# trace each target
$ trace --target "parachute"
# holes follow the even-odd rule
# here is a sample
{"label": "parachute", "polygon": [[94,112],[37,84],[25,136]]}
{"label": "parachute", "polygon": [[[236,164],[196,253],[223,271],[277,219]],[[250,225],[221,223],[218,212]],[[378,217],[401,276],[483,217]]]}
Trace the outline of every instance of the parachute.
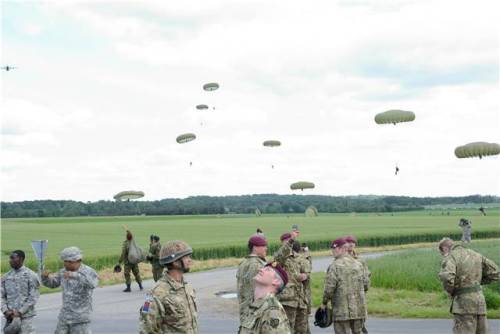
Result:
{"label": "parachute", "polygon": [[263,142],[263,146],[268,147],[276,147],[281,146],[281,142],[277,140],[267,140]]}
{"label": "parachute", "polygon": [[219,84],[217,83],[208,83],[203,85],[203,89],[206,91],[213,91],[218,89],[219,88]]}
{"label": "parachute", "polygon": [[208,106],[204,104],[199,104],[201,105],[197,105],[196,108],[198,110],[205,110],[209,108]]}
{"label": "parachute", "polygon": [[118,201],[126,200],[135,199],[141,198],[145,196],[144,192],[140,191],[124,191],[117,193],[113,198]]}
{"label": "parachute", "polygon": [[483,156],[497,155],[500,154],[500,145],[495,143],[479,142],[475,142],[460,146],[455,149],[455,154],[457,158],[464,158],[479,157],[481,160]]}
{"label": "parachute", "polygon": [[398,110],[389,110],[384,112],[380,113],[375,116],[375,122],[378,124],[387,124],[391,123],[395,125],[397,124],[395,123],[415,121],[415,115],[414,113],[410,111]]}
{"label": "parachute", "polygon": [[305,189],[311,189],[315,188],[315,184],[311,182],[303,181],[298,181],[300,182],[293,183],[289,186],[291,190],[295,190],[299,189],[303,191]]}
{"label": "parachute", "polygon": [[177,143],[182,144],[192,141],[195,139],[196,139],[196,135],[192,133],[186,133],[179,135],[176,139]]}
{"label": "parachute", "polygon": [[305,211],[305,216],[308,217],[314,217],[318,216],[318,211],[316,207],[312,205],[308,207],[307,208]]}

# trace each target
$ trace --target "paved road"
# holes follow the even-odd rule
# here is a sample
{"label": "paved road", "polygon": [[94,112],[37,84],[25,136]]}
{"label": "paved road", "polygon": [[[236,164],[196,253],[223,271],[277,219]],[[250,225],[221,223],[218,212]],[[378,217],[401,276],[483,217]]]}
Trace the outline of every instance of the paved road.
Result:
{"label": "paved road", "polygon": [[[222,291],[235,291],[235,268],[224,268],[203,272],[187,274],[187,280],[196,287],[200,319],[199,318],[200,333],[211,333],[215,334],[236,333],[238,325],[238,309],[236,300],[217,297],[215,294]],[[103,334],[122,334],[138,332],[138,312],[144,298],[144,291],[138,291],[137,285],[133,284],[133,293],[122,293],[123,286],[113,286],[98,288],[94,294],[94,309],[92,325],[94,333]],[[426,333],[433,334],[451,333],[451,320],[414,320],[369,318],[367,326],[371,334],[384,333],[390,334],[395,333],[418,334]],[[53,333],[57,322],[57,316],[61,303],[61,293],[42,295],[37,306],[38,315],[35,322],[39,334]],[[325,271],[332,258],[318,258],[314,260],[313,271]],[[500,334],[500,320],[490,321],[491,333]],[[326,329],[315,328],[311,322],[312,333],[333,333],[332,328]],[[145,281],[145,289],[151,288],[153,281]],[[383,255],[383,253],[369,254],[367,257],[375,257]]]}

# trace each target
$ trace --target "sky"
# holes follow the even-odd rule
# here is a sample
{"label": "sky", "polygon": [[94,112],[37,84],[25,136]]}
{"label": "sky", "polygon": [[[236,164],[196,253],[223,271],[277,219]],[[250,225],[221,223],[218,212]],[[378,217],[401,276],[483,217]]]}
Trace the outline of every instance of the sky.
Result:
{"label": "sky", "polygon": [[[317,187],[297,194],[347,195],[368,194],[418,196],[459,196],[473,194],[500,195],[500,156],[477,159],[456,159],[453,149],[473,141],[500,143],[499,44],[498,6],[495,1],[486,1],[480,6],[469,1],[391,0],[283,1],[265,0],[214,0],[206,1],[49,1],[43,2],[1,1],[1,65],[17,66],[16,70],[1,72],[1,200],[69,199],[85,201],[110,200],[119,190],[144,190],[145,200],[202,195],[233,195],[268,193],[291,194],[290,184],[299,181],[313,181]],[[376,125],[374,115],[392,108],[413,111],[416,121],[395,125]],[[175,137],[186,132],[196,133],[196,141],[178,145]],[[261,144],[268,139],[281,140],[282,146],[268,149]],[[221,88],[209,93],[201,88],[207,82],[218,82]],[[210,110],[196,111],[196,104],[209,104]],[[401,171],[394,176],[396,164]]]}

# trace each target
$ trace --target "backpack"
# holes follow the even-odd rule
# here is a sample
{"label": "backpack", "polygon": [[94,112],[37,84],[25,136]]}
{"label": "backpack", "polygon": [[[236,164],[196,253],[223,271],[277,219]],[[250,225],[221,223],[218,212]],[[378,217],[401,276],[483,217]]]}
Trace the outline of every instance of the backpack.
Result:
{"label": "backpack", "polygon": [[128,262],[131,264],[137,264],[146,260],[146,255],[144,251],[139,247],[136,244],[134,239],[133,238],[130,242],[128,254]]}

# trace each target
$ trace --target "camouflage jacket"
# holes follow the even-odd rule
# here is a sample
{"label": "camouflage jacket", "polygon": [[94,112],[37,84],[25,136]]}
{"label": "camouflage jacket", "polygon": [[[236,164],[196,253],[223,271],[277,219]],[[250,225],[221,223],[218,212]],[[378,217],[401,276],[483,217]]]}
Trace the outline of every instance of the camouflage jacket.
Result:
{"label": "camouflage jacket", "polygon": [[16,270],[12,269],[1,278],[1,311],[3,313],[9,310],[16,310],[20,313],[22,318],[27,318],[36,315],[35,306],[39,297],[39,282],[37,274],[25,266],[23,266]]}
{"label": "camouflage jacket", "polygon": [[140,311],[140,319],[139,334],[154,334],[177,333],[195,334],[198,333],[197,318],[197,309],[194,290],[190,284],[184,281],[179,283],[173,279],[166,273],[148,293],[145,302]]}
{"label": "camouflage jacket", "polygon": [[310,276],[312,269],[312,261],[309,252],[306,253],[302,252],[303,253],[299,253],[298,258],[297,256],[300,267],[300,273],[302,273],[306,274],[308,278],[305,280],[301,282],[303,288],[304,298],[300,300],[302,301],[308,306],[312,305],[311,304],[311,295]]}
{"label": "camouflage jacket", "polygon": [[159,243],[153,243],[155,244],[151,244],[149,250],[149,256],[153,257],[152,258],[150,261],[151,265],[155,267],[161,267],[161,265],[159,263],[159,257],[161,248],[161,244]]}
{"label": "camouflage jacket", "polygon": [[255,301],[249,306],[249,311],[245,316],[241,322],[241,325],[239,330],[239,334],[266,334],[270,333],[279,334],[287,334],[291,333],[287,316],[282,306],[276,297],[269,293],[266,297]]}
{"label": "camouflage jacket", "polygon": [[241,321],[243,315],[247,312],[248,308],[253,301],[254,295],[254,282],[253,278],[257,275],[258,271],[266,264],[265,260],[261,258],[256,255],[250,254],[239,264],[236,276],[237,280],[237,289],[239,306],[240,318]]}
{"label": "camouflage jacket", "polygon": [[349,255],[340,255],[334,259],[332,263],[328,268],[325,278],[325,284],[323,296],[323,305],[331,301],[333,312],[333,321],[342,321],[356,319],[363,319],[367,317],[366,303],[365,298],[365,291],[367,288],[362,264]]}
{"label": "camouflage jacket", "polygon": [[42,284],[50,288],[62,287],[62,295],[63,301],[61,310],[59,316],[59,320],[68,324],[90,322],[90,317],[92,310],[92,297],[93,291],[98,285],[98,275],[91,267],[87,266],[82,263],[77,271],[73,272],[69,271],[70,275],[68,279],[64,279],[64,273],[68,271],[62,268],[58,273],[49,275],[49,277],[42,277]]}
{"label": "camouflage jacket", "polygon": [[[482,282],[487,283],[494,280],[498,280],[499,275],[497,266],[490,260],[475,251],[465,248],[460,245],[454,245],[447,256],[443,259],[439,276],[444,288],[452,297],[452,304],[450,308],[450,312],[456,314],[475,314],[482,315],[486,314],[486,303],[480,285]],[[484,276],[488,275],[488,282],[485,282]]]}
{"label": "camouflage jacket", "polygon": [[130,246],[130,241],[126,240],[122,242],[122,252],[119,261],[120,265],[122,263],[124,263],[124,265],[128,265],[129,263],[128,258],[128,254]]}
{"label": "camouflage jacket", "polygon": [[284,289],[277,296],[277,297],[281,304],[291,307],[297,307],[306,308],[306,305],[304,301],[305,297],[304,290],[302,284],[298,279],[300,272],[300,264],[298,260],[298,255],[293,251],[290,243],[284,243],[277,251],[274,255],[274,260],[281,264],[288,275],[288,283]]}
{"label": "camouflage jacket", "polygon": [[354,250],[353,252],[348,254],[351,256],[361,264],[363,268],[364,274],[364,281],[365,293],[369,289],[371,281],[371,272],[370,272],[366,262],[364,259],[359,256],[358,255]]}

